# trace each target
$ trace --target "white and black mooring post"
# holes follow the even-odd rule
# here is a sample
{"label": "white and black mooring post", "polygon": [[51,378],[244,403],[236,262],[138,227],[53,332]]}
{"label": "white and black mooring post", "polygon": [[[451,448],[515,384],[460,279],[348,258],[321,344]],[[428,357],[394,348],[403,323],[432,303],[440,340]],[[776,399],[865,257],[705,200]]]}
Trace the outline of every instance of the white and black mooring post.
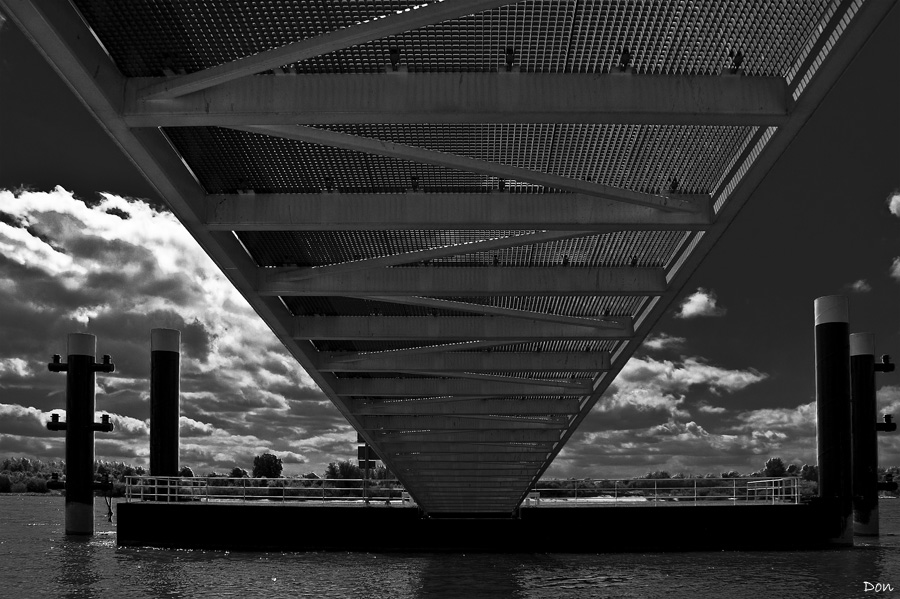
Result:
{"label": "white and black mooring post", "polygon": [[866,536],[875,536],[879,534],[876,416],[874,336],[871,332],[850,334],[850,345],[853,464],[853,522],[854,534]]}
{"label": "white and black mooring post", "polygon": [[894,368],[889,356],[883,355],[880,364],[875,361],[875,341],[873,333],[854,333],[850,337],[851,399],[852,403],[853,491],[853,525],[855,534],[863,536],[878,536],[879,532],[878,490],[896,490],[897,486],[893,481],[878,482],[878,467],[877,432],[895,432],[897,428],[890,415],[884,415],[884,423],[877,422],[876,390],[876,372],[892,372]]}
{"label": "white and black mooring post", "polygon": [[151,330],[151,375],[150,472],[151,476],[177,476],[179,472],[179,458],[180,378],[180,330],[157,328]]}
{"label": "white and black mooring post", "polygon": [[846,296],[824,296],[815,300],[815,342],[818,479],[818,493],[826,518],[824,524],[829,527],[828,536],[832,543],[840,545],[853,545],[852,508],[850,367],[849,346],[849,302]]}
{"label": "white and black mooring post", "polygon": [[71,535],[92,535],[94,531],[93,512],[93,498],[95,486],[93,472],[95,452],[94,431],[109,432],[114,429],[108,415],[104,415],[100,423],[94,423],[95,403],[95,372],[113,372],[114,368],[109,355],[104,355],[102,364],[95,363],[96,347],[96,336],[88,334],[74,333],[67,336],[67,363],[62,363],[59,355],[54,355],[53,360],[48,366],[51,372],[67,372],[66,389],[66,422],[60,422],[56,414],[47,425],[48,430],[66,430],[65,533]]}

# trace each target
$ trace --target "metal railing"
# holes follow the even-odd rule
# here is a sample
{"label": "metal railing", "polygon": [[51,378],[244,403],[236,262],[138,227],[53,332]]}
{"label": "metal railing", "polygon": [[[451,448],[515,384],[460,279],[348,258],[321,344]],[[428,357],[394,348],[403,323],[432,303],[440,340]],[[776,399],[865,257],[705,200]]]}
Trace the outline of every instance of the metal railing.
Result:
{"label": "metal railing", "polygon": [[[732,478],[598,479],[541,480],[522,503],[526,507],[553,506],[642,505],[695,505],[726,504],[738,505],[781,504],[799,504],[801,500],[800,480],[796,477],[775,478]],[[127,476],[124,501],[174,502],[178,501],[303,502],[357,505],[416,505],[397,479],[378,480],[348,479],[179,477]]]}
{"label": "metal railing", "polygon": [[527,507],[571,505],[652,505],[657,506],[666,504],[681,505],[758,505],[763,502],[774,504],[799,504],[801,498],[799,477],[761,478],[678,478],[656,479],[597,479],[541,480],[522,504]]}
{"label": "metal railing", "polygon": [[393,478],[384,480],[279,478],[174,477],[139,476],[127,476],[126,481],[125,502],[144,501],[171,502],[183,501],[294,502],[339,503],[401,504],[412,505],[412,501],[399,482]]}

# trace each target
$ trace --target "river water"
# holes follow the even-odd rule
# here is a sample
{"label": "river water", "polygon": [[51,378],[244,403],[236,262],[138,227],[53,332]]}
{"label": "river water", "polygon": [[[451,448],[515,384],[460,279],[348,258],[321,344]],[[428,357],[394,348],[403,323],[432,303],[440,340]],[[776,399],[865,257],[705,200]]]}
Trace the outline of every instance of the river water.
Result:
{"label": "river water", "polygon": [[[721,552],[564,555],[560,554],[468,554],[258,553],[117,548],[114,523],[107,522],[105,502],[96,498],[96,535],[88,540],[67,539],[64,533],[64,498],[57,496],[0,496],[0,597],[157,598],[238,597],[242,599],[290,597],[377,598],[579,598],[697,598],[742,597],[761,599],[780,597],[803,598],[900,596],[900,500],[881,500],[882,536],[876,540],[860,540],[853,549],[803,552]],[[773,536],[790,535],[791,530],[772,530]],[[585,534],[580,531],[560,530],[560,534]]]}

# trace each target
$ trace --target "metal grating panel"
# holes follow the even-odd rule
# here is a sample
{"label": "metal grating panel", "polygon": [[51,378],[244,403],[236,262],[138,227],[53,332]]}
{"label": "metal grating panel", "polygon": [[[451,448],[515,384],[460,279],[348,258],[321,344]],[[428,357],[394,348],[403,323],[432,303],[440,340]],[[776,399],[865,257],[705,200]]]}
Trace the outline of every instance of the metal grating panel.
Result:
{"label": "metal grating panel", "polygon": [[[475,125],[341,125],[329,129],[593,182],[652,194],[667,190],[674,178],[681,193],[709,193],[716,186],[731,158],[754,128],[748,127],[673,125],[582,125],[481,124]],[[165,132],[209,193],[228,193],[250,189],[263,193],[316,193],[333,186],[344,192],[399,192],[411,189],[413,176],[423,190],[481,192],[497,188],[494,177],[257,134],[212,127],[166,128]]]}
{"label": "metal grating panel", "polygon": [[533,232],[520,230],[380,230],[374,231],[249,232],[238,232],[238,237],[258,265],[266,267],[275,266],[319,266],[337,264],[464,244],[485,240],[502,238]]}
{"label": "metal grating panel", "polygon": [[667,191],[674,176],[678,182],[680,193],[710,193],[726,167],[728,159],[752,131],[752,127],[678,125],[566,124],[477,124],[409,125],[368,124],[317,127],[363,137],[369,137],[582,180],[595,181],[604,185],[649,193]]}
{"label": "metal grating panel", "polygon": [[[389,47],[401,48],[401,62],[411,71],[495,71],[505,66],[505,48],[515,47],[516,63],[525,72],[607,72],[618,67],[621,48],[630,48],[635,71],[649,73],[713,74],[730,65],[729,51],[740,50],[744,55],[744,72],[753,75],[786,75],[830,3],[823,0],[736,0],[729,2],[663,2],[608,0],[534,0],[519,2],[474,15],[363,44],[290,65],[291,70],[304,73],[367,73],[383,71],[389,62]],[[185,2],[170,0],[144,0],[140,2],[109,2],[105,0],[74,0],[77,6],[126,76],[161,76],[166,72],[189,73],[311,37],[419,4],[417,0],[380,2],[268,0]]]}

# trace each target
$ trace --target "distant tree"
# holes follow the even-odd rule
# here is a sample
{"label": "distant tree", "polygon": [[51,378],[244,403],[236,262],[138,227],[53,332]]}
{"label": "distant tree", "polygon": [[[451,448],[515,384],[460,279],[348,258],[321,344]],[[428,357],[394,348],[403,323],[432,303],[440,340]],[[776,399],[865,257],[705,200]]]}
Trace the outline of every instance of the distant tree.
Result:
{"label": "distant tree", "polygon": [[249,476],[248,471],[242,468],[236,466],[230,471],[229,477],[234,478],[244,478]]}
{"label": "distant tree", "polygon": [[347,460],[341,460],[336,463],[334,462],[329,463],[325,473],[325,479],[362,479],[362,474],[360,468],[352,462]]}
{"label": "distant tree", "polygon": [[796,464],[792,463],[787,466],[786,474],[790,476],[798,476],[800,471],[800,467]]}
{"label": "distant tree", "polygon": [[733,479],[740,478],[741,474],[736,471],[733,470],[721,473],[721,478],[726,479]]}
{"label": "distant tree", "polygon": [[763,472],[766,477],[781,477],[785,475],[786,469],[784,462],[780,457],[773,457],[766,461]]}
{"label": "distant tree", "polygon": [[818,466],[805,464],[800,468],[800,475],[803,480],[818,482]]}
{"label": "distant tree", "polygon": [[253,478],[279,478],[283,469],[282,460],[273,454],[267,453],[255,457],[253,463]]}
{"label": "distant tree", "polygon": [[180,470],[179,472],[179,476],[184,477],[194,477],[194,474],[191,468],[187,466],[183,466]]}
{"label": "distant tree", "polygon": [[644,477],[647,479],[667,479],[671,478],[670,474],[666,471],[654,471],[649,473]]}
{"label": "distant tree", "polygon": [[0,493],[7,493],[11,492],[12,483],[8,475],[0,475]]}
{"label": "distant tree", "polygon": [[384,480],[393,478],[392,474],[383,464],[379,464],[379,465],[375,467],[374,471],[370,471],[370,475],[372,479],[379,480]]}
{"label": "distant tree", "polygon": [[36,493],[48,493],[47,482],[45,479],[37,477],[33,477],[26,480],[26,488],[27,492]]}

